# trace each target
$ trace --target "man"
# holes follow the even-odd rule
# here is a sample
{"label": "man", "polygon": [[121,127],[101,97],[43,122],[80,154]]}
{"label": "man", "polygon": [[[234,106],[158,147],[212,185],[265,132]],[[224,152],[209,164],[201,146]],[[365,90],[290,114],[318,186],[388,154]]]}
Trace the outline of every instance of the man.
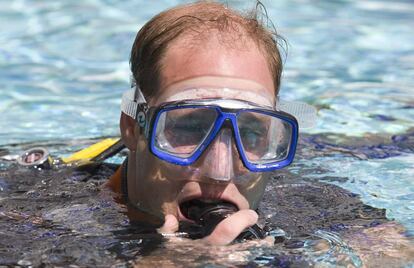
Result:
{"label": "man", "polygon": [[[160,219],[165,220],[160,232],[173,232],[177,230],[179,221],[188,220],[179,205],[196,199],[205,202],[227,201],[237,206],[238,211],[221,222],[205,240],[214,244],[227,244],[237,237],[244,229],[256,223],[259,216],[255,211],[262,195],[271,170],[275,170],[292,162],[297,138],[297,122],[291,115],[275,112],[276,97],[279,90],[282,65],[275,34],[269,31],[254,18],[246,18],[221,4],[202,2],[170,9],[156,16],[141,29],[134,43],[131,54],[131,69],[137,87],[143,94],[137,91],[129,101],[146,102],[151,111],[164,103],[189,99],[195,102],[205,99],[222,100],[240,100],[223,106],[214,101],[210,104],[223,108],[227,105],[235,105],[237,111],[247,108],[263,109],[255,113],[251,112],[237,118],[237,126],[227,118],[214,134],[209,132],[219,116],[214,109],[177,110],[176,114],[159,115],[148,112],[140,106],[128,115],[128,105],[124,106],[120,124],[123,141],[130,151],[126,173],[127,181],[124,186],[129,204],[147,215],[147,219],[155,223]],[[179,159],[168,159],[186,149],[189,157],[195,149],[183,147],[199,146],[205,135],[213,135],[210,144],[204,144],[198,157],[189,165]],[[164,139],[176,148],[165,149],[163,144],[154,145],[155,149],[150,148],[150,133],[161,132],[154,140]],[[120,172],[108,184],[117,191],[121,192]],[[163,126],[154,127],[154,120],[165,121]],[[235,133],[240,133],[240,144],[236,145]],[[194,128],[198,131],[187,130],[183,128]],[[272,110],[274,115],[266,115]],[[138,115],[135,121],[134,112]],[[253,166],[249,168],[247,161]]]}
{"label": "man", "polygon": [[[290,106],[278,100],[282,63],[276,40],[277,36],[264,27],[254,18],[246,18],[218,3],[200,2],[168,10],[154,17],[138,33],[131,52],[131,70],[136,87],[124,95],[120,122],[122,139],[130,151],[128,159],[110,180],[108,186],[121,195],[129,206],[132,219],[157,224],[161,233],[173,233],[178,230],[179,222],[196,220],[190,215],[195,207],[201,209],[208,206],[225,203],[236,207],[237,211],[220,222],[204,240],[211,244],[222,245],[230,243],[248,227],[253,225],[259,220],[256,211],[272,171],[279,170],[292,162],[296,148],[298,133],[298,120],[300,126],[307,122],[303,115],[295,113],[295,117],[282,111],[281,106],[286,111]],[[383,212],[371,218],[377,223],[386,222]],[[305,106],[296,106],[296,111],[306,110]],[[310,202],[316,198],[308,199],[304,196],[302,202]],[[314,216],[304,219],[304,223]],[[293,193],[292,197],[301,196]]]}

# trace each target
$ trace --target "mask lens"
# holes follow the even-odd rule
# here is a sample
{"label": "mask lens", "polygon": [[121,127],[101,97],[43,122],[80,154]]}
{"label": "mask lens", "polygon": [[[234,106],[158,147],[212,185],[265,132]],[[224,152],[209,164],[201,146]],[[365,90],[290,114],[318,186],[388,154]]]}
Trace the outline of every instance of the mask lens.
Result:
{"label": "mask lens", "polygon": [[292,126],[287,122],[277,117],[262,113],[250,111],[244,111],[238,114],[237,120],[242,146],[245,154],[249,162],[256,164],[262,164],[281,161],[287,158],[292,138]]}
{"label": "mask lens", "polygon": [[174,109],[161,111],[155,127],[156,134],[155,139],[155,145],[157,149],[176,156],[185,158],[191,156],[208,135],[213,127],[217,117],[217,113],[215,109],[205,108],[182,107]]}

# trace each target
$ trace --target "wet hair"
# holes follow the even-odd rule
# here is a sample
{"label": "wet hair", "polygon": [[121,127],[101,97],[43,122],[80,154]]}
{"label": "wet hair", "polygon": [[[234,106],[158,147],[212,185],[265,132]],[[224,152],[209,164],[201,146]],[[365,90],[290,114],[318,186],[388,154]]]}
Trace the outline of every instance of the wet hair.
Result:
{"label": "wet hair", "polygon": [[256,8],[245,16],[236,11],[229,8],[225,4],[207,1],[201,1],[191,4],[182,5],[165,11],[155,16],[141,28],[136,37],[131,51],[130,64],[133,82],[139,86],[147,99],[151,98],[157,91],[161,83],[161,79],[162,61],[169,46],[175,40],[181,37],[190,35],[204,35],[204,38],[209,38],[208,34],[215,30],[223,37],[224,41],[230,41],[225,35],[232,33],[239,37],[245,37],[255,42],[267,60],[269,68],[272,74],[275,88],[275,93],[277,96],[279,89],[282,70],[282,61],[280,52],[278,47],[281,43],[285,44],[284,39],[278,35],[273,25],[268,18],[265,8],[260,1],[257,1]]}

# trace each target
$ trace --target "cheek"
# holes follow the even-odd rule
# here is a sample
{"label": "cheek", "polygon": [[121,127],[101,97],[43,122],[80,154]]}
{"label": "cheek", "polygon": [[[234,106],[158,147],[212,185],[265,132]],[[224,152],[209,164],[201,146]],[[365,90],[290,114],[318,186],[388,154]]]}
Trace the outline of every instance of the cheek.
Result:
{"label": "cheek", "polygon": [[138,137],[137,150],[135,154],[136,160],[136,187],[138,198],[145,202],[147,206],[154,207],[154,209],[159,209],[163,202],[171,202],[177,195],[181,187],[180,183],[170,180],[164,175],[169,173],[165,171],[165,162],[155,156],[150,152],[145,138]]}
{"label": "cheek", "polygon": [[145,180],[149,180],[156,181],[159,183],[165,182],[163,183],[170,185],[182,185],[183,181],[190,180],[195,174],[194,170],[190,167],[186,167],[169,163],[160,159],[151,153],[149,149],[148,144],[145,138],[140,138],[139,136],[138,140],[136,156],[138,165],[137,166],[139,177]]}
{"label": "cheek", "polygon": [[165,214],[172,214],[178,216],[177,211],[178,211],[177,198],[183,187],[183,183],[179,181],[171,180],[165,176],[163,161],[148,153],[143,154],[138,154],[137,167],[137,177],[136,189],[134,192],[136,196],[135,200],[138,207],[143,210],[162,219]]}
{"label": "cheek", "polygon": [[238,185],[237,186],[237,187],[239,191],[247,200],[251,209],[257,209],[258,206],[263,196],[265,189],[266,186],[272,174],[268,173],[261,173],[249,183]]}

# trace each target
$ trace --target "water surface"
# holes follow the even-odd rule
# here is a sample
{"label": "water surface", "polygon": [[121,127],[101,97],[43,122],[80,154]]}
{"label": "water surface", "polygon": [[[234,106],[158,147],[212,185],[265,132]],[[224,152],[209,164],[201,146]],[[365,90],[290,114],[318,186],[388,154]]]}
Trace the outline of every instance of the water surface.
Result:
{"label": "water surface", "polygon": [[[326,183],[339,186],[360,197],[365,205],[385,210],[386,218],[395,221],[411,235],[414,231],[414,55],[412,28],[414,24],[414,4],[410,1],[333,1],[283,0],[279,1],[263,1],[277,30],[289,43],[281,91],[282,98],[309,102],[318,108],[319,121],[317,127],[303,132],[296,162],[286,170],[287,178],[302,180],[307,183]],[[44,144],[56,156],[64,156],[93,142],[89,139],[119,135],[118,127],[120,96],[129,86],[128,59],[131,45],[139,28],[155,14],[182,1],[136,1],[132,2],[99,0],[46,2],[17,0],[12,2],[3,0],[0,4],[0,147],[13,154],[33,145]],[[120,207],[98,189],[104,178],[88,180],[66,179],[67,184],[40,176],[25,176],[12,182],[3,174],[0,178],[0,220],[2,227],[2,241],[11,241],[0,246],[1,263],[5,265],[62,265],[72,263],[83,265],[111,264],[123,266],[147,254],[146,264],[156,264],[159,259],[166,265],[186,266],[194,260],[179,257],[193,254],[200,264],[217,266],[252,265],[282,266],[298,262],[302,266],[317,264],[328,266],[343,265],[359,266],[362,256],[355,253],[349,239],[347,231],[319,228],[300,241],[311,241],[289,250],[287,246],[268,247],[251,243],[222,248],[178,247],[162,243],[159,237],[144,238],[131,229]],[[254,4],[246,1],[227,1],[233,6],[244,10]],[[386,251],[386,246],[373,247],[360,242],[374,252]],[[326,247],[315,247],[319,238],[328,243]],[[270,209],[280,201],[266,199]],[[9,167],[9,163],[1,162],[2,172]],[[45,179],[47,193],[42,191],[42,183]],[[391,237],[398,241],[396,230]],[[268,188],[270,198],[274,188]],[[119,163],[121,156],[112,161]],[[72,192],[79,189],[79,195]]]}

